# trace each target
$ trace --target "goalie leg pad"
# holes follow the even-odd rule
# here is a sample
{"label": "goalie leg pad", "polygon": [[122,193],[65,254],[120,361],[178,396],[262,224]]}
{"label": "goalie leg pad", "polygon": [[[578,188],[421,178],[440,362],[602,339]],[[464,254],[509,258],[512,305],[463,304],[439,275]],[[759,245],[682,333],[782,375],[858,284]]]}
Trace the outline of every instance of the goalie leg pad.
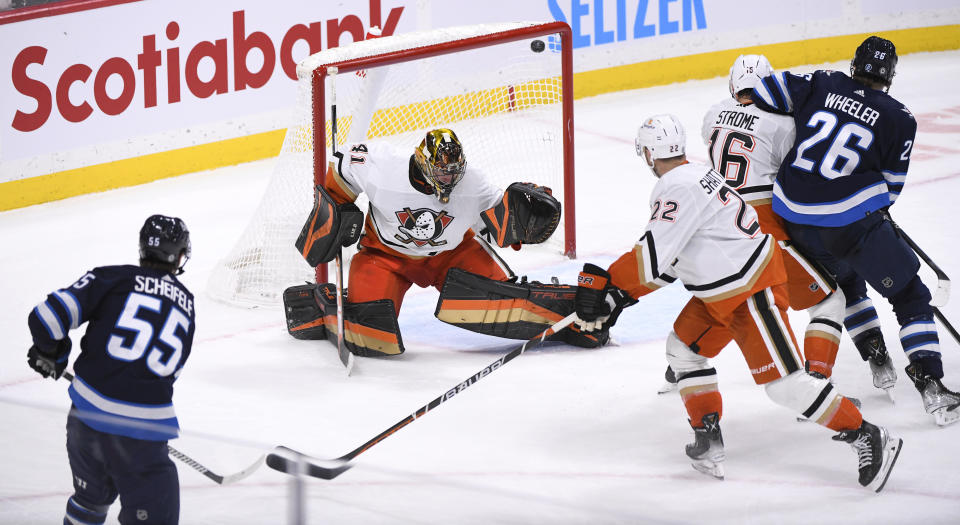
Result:
{"label": "goalie leg pad", "polygon": [[[513,339],[530,339],[574,311],[574,300],[577,286],[545,284],[537,282],[523,282],[499,281],[468,272],[458,268],[453,268],[448,271],[434,315],[442,321],[478,333]],[[588,348],[603,346],[609,338],[606,330],[589,334],[567,328],[549,338]]]}
{"label": "goalie leg pad", "polygon": [[[375,356],[386,356],[402,354],[404,349],[393,302],[389,298],[361,303],[344,303],[344,343],[353,354],[366,357]],[[287,317],[288,332],[294,337],[300,339],[326,339],[337,345],[337,321],[336,288],[331,282],[319,285],[300,285],[289,288],[284,292],[285,313]]]}
{"label": "goalie leg pad", "polygon": [[316,284],[307,283],[302,285],[293,286],[286,289],[283,294],[284,309],[288,333],[295,338],[306,340],[317,340],[326,338],[326,329],[323,319],[323,310],[318,303],[315,297]]}

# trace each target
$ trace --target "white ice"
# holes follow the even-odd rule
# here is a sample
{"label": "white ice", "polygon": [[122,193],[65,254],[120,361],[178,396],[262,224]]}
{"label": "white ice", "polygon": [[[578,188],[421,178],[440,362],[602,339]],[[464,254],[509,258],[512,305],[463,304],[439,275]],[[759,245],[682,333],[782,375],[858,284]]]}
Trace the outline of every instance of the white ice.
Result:
{"label": "white ice", "polygon": [[[899,376],[894,406],[871,383],[869,372],[845,334],[834,378],[840,390],[863,401],[865,417],[905,439],[903,451],[885,490],[878,496],[857,485],[857,458],[848,445],[831,441],[829,429],[796,421],[794,414],[773,404],[752,381],[738,349],[731,345],[715,360],[725,401],[722,425],[728,455],[725,481],[712,480],[692,469],[682,448],[693,436],[677,393],[657,396],[664,372],[664,338],[688,295],[678,284],[653,294],[625,312],[613,332],[617,344],[593,351],[557,345],[528,352],[362,454],[357,467],[332,481],[310,480],[307,486],[308,523],[909,523],[960,523],[960,425],[937,428],[902,370],[907,361],[899,348],[896,324],[888,303],[873,294]],[[220,474],[236,472],[279,443],[322,457],[337,457],[357,447],[515,347],[517,343],[458,330],[433,318],[437,291],[413,288],[399,317],[407,353],[391,359],[361,358],[348,379],[330,343],[294,340],[286,333],[280,308],[243,309],[214,302],[203,294],[209,272],[240,234],[266,186],[273,161],[268,160],[0,213],[0,329],[6,341],[0,360],[0,523],[59,523],[72,488],[65,450],[66,383],[41,379],[26,366],[27,314],[48,292],[71,283],[90,267],[135,262],[137,231],[146,216],[159,212],[183,217],[192,232],[193,256],[182,279],[197,295],[198,328],[192,354],[177,385],[175,399],[184,433],[171,444]],[[605,265],[630,248],[646,224],[648,193],[655,180],[634,152],[633,135],[642,118],[663,111],[676,112],[688,130],[690,157],[702,161],[706,156],[698,134],[703,111],[728,94],[725,77],[582,99],[576,102],[578,260],[532,250],[502,252],[518,273],[572,282],[584,261]],[[904,55],[891,93],[910,107],[920,124],[905,193],[891,210],[900,224],[949,275],[960,275],[960,241],[955,206],[960,184],[960,51]],[[182,524],[286,523],[289,477],[264,467],[239,484],[220,487],[180,462]],[[940,330],[946,385],[960,390],[960,344]],[[960,327],[960,308],[955,300],[942,311]],[[794,329],[802,333],[807,315],[793,313]],[[846,62],[793,69],[847,69]],[[933,286],[933,274],[924,267],[921,276]],[[109,522],[115,522],[119,502],[111,510]]]}

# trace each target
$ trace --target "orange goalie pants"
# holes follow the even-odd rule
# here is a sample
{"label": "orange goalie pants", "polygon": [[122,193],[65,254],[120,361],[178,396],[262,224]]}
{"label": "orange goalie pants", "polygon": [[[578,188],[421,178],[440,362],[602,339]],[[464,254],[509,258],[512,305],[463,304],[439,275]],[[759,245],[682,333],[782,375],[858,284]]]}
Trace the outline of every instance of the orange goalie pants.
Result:
{"label": "orange goalie pants", "polygon": [[397,313],[399,314],[403,297],[413,283],[421,287],[432,286],[441,289],[448,270],[455,267],[495,280],[506,280],[513,275],[506,263],[499,259],[490,247],[475,237],[466,237],[455,249],[442,252],[436,255],[422,258],[412,258],[397,254],[391,254],[377,249],[364,246],[352,259],[349,273],[348,302],[364,302],[382,299],[392,299]]}

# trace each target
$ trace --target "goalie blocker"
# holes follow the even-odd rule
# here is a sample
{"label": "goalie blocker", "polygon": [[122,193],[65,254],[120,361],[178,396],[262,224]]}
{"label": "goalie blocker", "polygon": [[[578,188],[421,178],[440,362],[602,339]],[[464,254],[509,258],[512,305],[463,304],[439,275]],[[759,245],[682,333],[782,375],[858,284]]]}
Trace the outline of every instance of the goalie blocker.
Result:
{"label": "goalie blocker", "polygon": [[312,267],[332,261],[336,256],[340,248],[352,245],[359,240],[363,221],[363,212],[353,203],[337,204],[322,186],[317,185],[314,206],[295,243],[296,248]]}
{"label": "goalie blocker", "polygon": [[[512,339],[529,339],[574,311],[577,286],[535,282],[497,281],[456,268],[448,271],[435,313],[440,320],[471,331]],[[625,301],[616,307],[601,330],[589,333],[583,332],[573,324],[548,339],[583,347],[592,348],[603,346],[609,339],[609,331],[623,307],[631,303]]]}
{"label": "goalie blocker", "polygon": [[[402,354],[404,349],[392,300],[384,299],[361,303],[344,302],[344,345],[355,355],[367,357],[372,356],[386,356]],[[326,339],[337,345],[337,313],[336,286],[330,283],[318,284],[307,284],[288,287],[284,292],[283,299],[288,333],[296,339],[315,340]]]}

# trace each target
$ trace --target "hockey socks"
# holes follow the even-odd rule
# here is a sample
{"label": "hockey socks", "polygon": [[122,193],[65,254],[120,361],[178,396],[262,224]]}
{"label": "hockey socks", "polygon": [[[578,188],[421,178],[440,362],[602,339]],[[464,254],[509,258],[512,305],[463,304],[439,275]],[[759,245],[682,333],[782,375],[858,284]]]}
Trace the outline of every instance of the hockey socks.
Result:
{"label": "hockey socks", "polygon": [[694,371],[680,375],[677,382],[677,387],[691,422],[700,422],[707,414],[716,413],[718,422],[722,415],[722,397],[718,388],[717,377],[715,368]]}

